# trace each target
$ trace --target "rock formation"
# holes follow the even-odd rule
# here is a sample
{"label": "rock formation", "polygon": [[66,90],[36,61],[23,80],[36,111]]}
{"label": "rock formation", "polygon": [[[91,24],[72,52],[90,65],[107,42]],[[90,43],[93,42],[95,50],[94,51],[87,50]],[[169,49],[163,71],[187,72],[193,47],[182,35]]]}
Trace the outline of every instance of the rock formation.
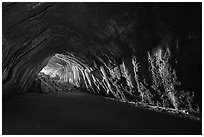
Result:
{"label": "rock formation", "polygon": [[[71,83],[76,86],[87,90],[92,93],[108,96],[125,101],[141,102],[149,105],[170,108],[177,110],[186,110],[190,112],[199,112],[197,103],[201,106],[201,77],[202,72],[201,68],[201,51],[202,19],[201,15],[202,7],[200,3],[189,3],[185,4],[179,3],[170,4],[158,3],[58,3],[44,3],[35,2],[31,3],[3,3],[3,34],[2,38],[3,42],[2,55],[3,99],[28,91],[40,72],[47,64],[51,69],[54,65],[58,75],[61,70],[60,80]],[[54,57],[56,61],[49,61]]]}

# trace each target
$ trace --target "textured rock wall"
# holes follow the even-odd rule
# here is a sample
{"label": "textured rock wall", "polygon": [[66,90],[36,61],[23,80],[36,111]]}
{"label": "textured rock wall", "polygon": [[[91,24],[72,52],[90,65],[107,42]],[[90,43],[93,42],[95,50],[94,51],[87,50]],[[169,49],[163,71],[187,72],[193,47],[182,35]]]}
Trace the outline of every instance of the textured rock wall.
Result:
{"label": "textured rock wall", "polygon": [[[92,74],[102,80],[104,84],[99,86],[109,93],[113,93],[118,90],[114,88],[111,72],[114,69],[120,69],[120,72],[134,85],[141,90],[146,91],[153,85],[152,78],[152,74],[149,69],[148,52],[152,56],[161,49],[165,53],[169,53],[165,51],[170,49],[171,55],[170,63],[171,68],[177,72],[178,81],[182,83],[178,90],[184,90],[195,91],[196,100],[201,100],[201,28],[202,24],[201,19],[201,4],[199,3],[144,3],[3,3],[3,84],[3,97],[5,98],[26,91],[30,86],[40,70],[46,65],[51,56],[57,53],[68,54],[72,55],[66,56],[72,60],[78,60],[87,66],[82,75],[86,80],[89,90],[93,90],[90,81],[94,81]],[[149,92],[144,92],[140,91],[141,96],[150,96]],[[173,94],[170,94],[171,102],[175,107]],[[124,72],[124,67],[130,75],[128,75]],[[163,67],[168,69],[168,62]],[[160,75],[167,73],[163,71]],[[149,100],[142,100],[148,102],[152,102]],[[171,87],[166,87],[166,90],[170,88]],[[117,95],[122,97],[124,95]]]}

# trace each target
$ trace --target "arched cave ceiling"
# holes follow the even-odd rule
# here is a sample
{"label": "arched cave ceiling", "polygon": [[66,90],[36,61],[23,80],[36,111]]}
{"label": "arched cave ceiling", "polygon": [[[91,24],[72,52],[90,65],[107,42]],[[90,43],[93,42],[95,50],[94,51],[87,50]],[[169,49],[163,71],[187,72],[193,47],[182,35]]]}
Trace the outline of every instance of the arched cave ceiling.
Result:
{"label": "arched cave ceiling", "polygon": [[[25,92],[38,72],[44,67],[52,56],[57,53],[67,54],[71,54],[82,60],[89,66],[93,65],[93,60],[97,65],[101,65],[98,57],[103,58],[103,53],[112,54],[118,61],[130,59],[133,54],[137,56],[142,64],[142,59],[147,58],[146,53],[159,45],[163,45],[168,47],[176,54],[172,54],[179,60],[182,65],[177,66],[177,70],[181,72],[188,66],[188,61],[193,69],[182,73],[188,74],[195,71],[199,72],[194,80],[200,80],[200,71],[201,63],[192,64],[201,57],[201,26],[202,28],[201,8],[200,4],[190,3],[132,3],[37,3],[3,3],[2,13],[3,23],[3,59],[3,95],[5,98],[13,94],[17,94],[21,92]],[[196,87],[200,87],[199,83],[193,83],[191,89],[196,89]],[[179,53],[184,50],[186,53]],[[186,79],[190,78],[189,74]],[[187,84],[191,82],[186,81]]]}

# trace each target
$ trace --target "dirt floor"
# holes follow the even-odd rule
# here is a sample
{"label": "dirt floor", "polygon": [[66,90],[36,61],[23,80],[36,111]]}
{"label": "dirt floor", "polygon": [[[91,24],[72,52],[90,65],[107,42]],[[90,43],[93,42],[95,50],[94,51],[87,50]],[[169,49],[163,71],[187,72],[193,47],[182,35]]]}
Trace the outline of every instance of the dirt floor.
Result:
{"label": "dirt floor", "polygon": [[202,125],[201,121],[196,121],[165,114],[135,107],[128,104],[107,99],[103,97],[76,91],[66,92],[44,94],[36,93],[28,93],[3,102],[2,121],[2,134],[48,134],[95,134],[93,135],[102,134],[174,134],[201,134],[201,129]]}

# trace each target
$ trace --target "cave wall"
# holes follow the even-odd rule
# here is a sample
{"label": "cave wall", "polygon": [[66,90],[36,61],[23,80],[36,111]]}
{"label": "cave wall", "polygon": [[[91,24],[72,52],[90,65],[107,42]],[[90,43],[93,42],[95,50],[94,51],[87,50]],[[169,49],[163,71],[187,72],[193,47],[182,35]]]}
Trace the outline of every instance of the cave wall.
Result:
{"label": "cave wall", "polygon": [[201,47],[202,42],[201,37],[202,19],[201,14],[202,8],[201,3],[39,3],[3,3],[2,6],[3,11],[2,16],[3,23],[2,30],[2,46],[3,90],[3,99],[26,91],[36,77],[38,73],[48,62],[51,57],[57,53],[70,53],[74,55],[73,59],[76,58],[91,68],[95,71],[101,72],[104,69],[106,73],[108,68],[114,68],[121,65],[124,62],[130,73],[134,75],[134,68],[132,65],[132,60],[135,55],[141,67],[138,77],[146,80],[147,84],[152,84],[149,68],[148,56],[147,52],[151,52],[159,48],[167,48],[171,50],[171,67],[177,71],[178,80],[182,83],[182,89],[186,90],[195,91],[198,104],[201,103],[201,94],[202,88],[201,81],[201,54],[202,56]]}

